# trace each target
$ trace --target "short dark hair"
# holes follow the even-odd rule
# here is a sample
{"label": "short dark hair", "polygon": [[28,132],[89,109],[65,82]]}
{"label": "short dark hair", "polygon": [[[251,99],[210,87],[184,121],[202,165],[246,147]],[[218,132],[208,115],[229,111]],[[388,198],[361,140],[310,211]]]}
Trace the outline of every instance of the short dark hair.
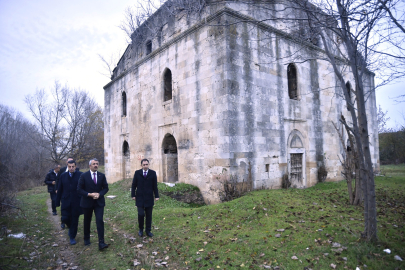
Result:
{"label": "short dark hair", "polygon": [[148,164],[150,163],[148,159],[145,158],[141,160],[141,166],[145,160],[146,162],[147,160]]}
{"label": "short dark hair", "polygon": [[68,164],[75,164],[76,166],[76,164],[75,160],[70,160],[69,159]]}
{"label": "short dark hair", "polygon": [[55,163],[53,168],[56,169],[59,167],[60,167],[60,165],[56,163],[56,165]]}

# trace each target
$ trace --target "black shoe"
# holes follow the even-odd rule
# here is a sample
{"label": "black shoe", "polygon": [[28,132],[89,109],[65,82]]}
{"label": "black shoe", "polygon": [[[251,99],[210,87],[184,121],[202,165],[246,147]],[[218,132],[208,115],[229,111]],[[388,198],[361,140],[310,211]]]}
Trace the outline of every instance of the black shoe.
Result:
{"label": "black shoe", "polygon": [[153,237],[153,234],[152,233],[147,231],[146,234],[148,237]]}
{"label": "black shoe", "polygon": [[85,246],[89,246],[91,243],[89,239],[84,239],[84,244]]}
{"label": "black shoe", "polygon": [[55,211],[51,212],[54,214],[52,215],[57,215],[57,212]]}
{"label": "black shoe", "polygon": [[65,224],[63,222],[61,225],[61,229],[65,229]]}
{"label": "black shoe", "polygon": [[143,235],[143,230],[139,230],[138,234],[141,238]]}
{"label": "black shoe", "polygon": [[108,248],[108,244],[106,244],[103,242],[99,242],[99,250],[101,250],[107,248]]}

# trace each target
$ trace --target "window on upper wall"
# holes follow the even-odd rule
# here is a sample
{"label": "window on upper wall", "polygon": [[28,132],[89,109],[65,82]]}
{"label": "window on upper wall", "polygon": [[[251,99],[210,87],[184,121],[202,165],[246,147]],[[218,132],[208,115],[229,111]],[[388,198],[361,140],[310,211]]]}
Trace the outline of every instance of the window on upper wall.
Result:
{"label": "window on upper wall", "polygon": [[171,70],[167,68],[164,73],[163,77],[164,81],[163,83],[164,87],[164,101],[167,101],[172,99],[172,75]]}
{"label": "window on upper wall", "polygon": [[146,42],[146,55],[150,54],[152,51],[152,41],[150,40]]}
{"label": "window on upper wall", "polygon": [[124,92],[122,92],[122,116],[126,116],[127,114],[127,102],[126,93]]}
{"label": "window on upper wall", "polygon": [[346,90],[348,94],[349,100],[347,100],[347,109],[350,110],[350,108],[349,101],[351,104],[351,85],[349,81],[346,83]]}
{"label": "window on upper wall", "polygon": [[298,99],[297,79],[297,73],[295,65],[291,63],[291,64],[288,65],[287,70],[288,86],[288,90],[289,98],[292,99]]}
{"label": "window on upper wall", "polygon": [[129,149],[129,145],[127,141],[124,141],[123,146],[123,150],[122,148],[123,154],[125,157],[129,157],[130,153]]}
{"label": "window on upper wall", "polygon": [[346,89],[350,99],[351,99],[351,85],[349,81],[346,83]]}

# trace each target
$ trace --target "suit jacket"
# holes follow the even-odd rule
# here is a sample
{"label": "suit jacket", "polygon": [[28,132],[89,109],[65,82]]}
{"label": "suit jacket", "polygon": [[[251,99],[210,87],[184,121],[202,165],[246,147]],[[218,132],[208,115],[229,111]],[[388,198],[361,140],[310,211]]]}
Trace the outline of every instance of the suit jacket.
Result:
{"label": "suit jacket", "polygon": [[63,172],[67,172],[67,166],[65,166],[60,169],[60,174],[65,173]]}
{"label": "suit jacket", "polygon": [[[60,174],[56,175],[53,169],[51,169],[46,176],[44,183],[48,185],[48,191],[49,193],[53,193],[57,190],[58,182]],[[56,182],[54,186],[52,183],[54,181]]]}
{"label": "suit jacket", "polygon": [[[65,172],[67,173],[66,171],[67,167],[63,167],[62,169],[61,167],[59,174],[58,173],[58,177],[60,180],[62,176]],[[59,191],[59,184],[60,184],[58,180],[57,185],[55,185],[57,191],[58,189]],[[79,172],[80,171],[79,168],[76,168],[76,172]]]}
{"label": "suit jacket", "polygon": [[154,205],[154,200],[153,193],[155,196],[155,198],[159,198],[158,190],[157,185],[157,177],[155,171],[149,169],[145,179],[143,175],[143,169],[135,171],[133,179],[131,193],[131,197],[136,197],[136,206],[141,207],[150,207]]}
{"label": "suit jacket", "polygon": [[[80,206],[84,208],[93,208],[94,206],[98,206],[105,207],[105,200],[104,196],[108,191],[108,184],[105,176],[103,173],[97,172],[97,186],[93,181],[90,170],[82,174],[81,174],[77,188],[78,193],[82,196]],[[99,198],[95,200],[91,197],[88,197],[88,193],[98,193],[100,194]]]}
{"label": "suit jacket", "polygon": [[77,171],[70,177],[69,173],[63,173],[59,180],[59,184],[56,202],[56,206],[60,206],[60,202],[62,205],[61,210],[67,210],[69,213],[71,208],[71,215],[78,216],[82,214],[82,208],[80,207],[81,195],[78,194],[77,189],[78,183],[82,172]]}

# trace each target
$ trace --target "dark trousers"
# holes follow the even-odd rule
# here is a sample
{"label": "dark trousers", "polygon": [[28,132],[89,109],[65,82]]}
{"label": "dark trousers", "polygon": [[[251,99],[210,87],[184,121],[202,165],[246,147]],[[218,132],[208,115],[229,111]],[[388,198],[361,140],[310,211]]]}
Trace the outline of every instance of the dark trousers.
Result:
{"label": "dark trousers", "polygon": [[52,208],[52,212],[56,212],[56,200],[57,194],[54,192],[50,192],[51,204]]}
{"label": "dark trousers", "polygon": [[84,240],[89,240],[90,238],[90,227],[92,218],[93,210],[96,218],[96,225],[98,234],[98,238],[99,242],[104,242],[104,226],[103,217],[104,207],[99,206],[95,206],[92,208],[81,208],[83,209],[84,217]]}
{"label": "dark trousers", "polygon": [[149,207],[137,207],[138,211],[138,216],[139,230],[143,231],[144,227],[144,219],[146,215],[146,227],[145,231],[148,232],[150,232],[151,231],[152,215],[153,206]]}
{"label": "dark trousers", "polygon": [[78,229],[78,226],[79,216],[71,216],[69,231],[69,237],[73,239],[74,238],[76,237]]}
{"label": "dark trousers", "polygon": [[[69,206],[71,207],[61,209],[61,222],[67,225],[69,229],[69,237],[71,238],[75,238],[77,234],[78,227],[78,223],[79,217],[77,209],[72,209],[72,206]],[[71,214],[74,213],[76,214]]]}

